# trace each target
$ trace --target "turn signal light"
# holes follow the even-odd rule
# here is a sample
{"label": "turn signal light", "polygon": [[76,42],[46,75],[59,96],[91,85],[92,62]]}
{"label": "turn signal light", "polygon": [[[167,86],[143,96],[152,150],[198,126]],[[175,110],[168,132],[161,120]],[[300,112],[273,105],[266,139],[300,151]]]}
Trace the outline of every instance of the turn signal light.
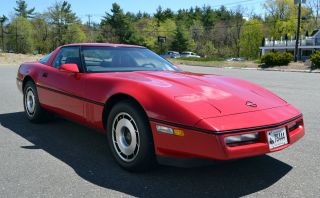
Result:
{"label": "turn signal light", "polygon": [[179,129],[174,129],[174,135],[179,136],[184,136],[184,131]]}

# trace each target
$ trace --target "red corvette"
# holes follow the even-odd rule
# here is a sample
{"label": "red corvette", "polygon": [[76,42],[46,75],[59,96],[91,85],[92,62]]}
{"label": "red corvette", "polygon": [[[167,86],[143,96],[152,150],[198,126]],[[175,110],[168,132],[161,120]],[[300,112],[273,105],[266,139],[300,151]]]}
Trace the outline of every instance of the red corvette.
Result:
{"label": "red corvette", "polygon": [[304,124],[301,112],[285,101],[269,91],[252,83],[239,79],[215,75],[194,74],[182,71],[177,67],[144,47],[128,45],[104,44],[73,44],[60,47],[38,62],[25,63],[20,66],[17,77],[18,88],[23,92],[25,113],[28,119],[33,122],[40,122],[46,120],[52,112],[107,133],[107,140],[115,160],[123,167],[129,170],[143,170],[158,161],[163,162],[173,158],[184,159],[199,159],[228,160],[265,154],[286,148],[294,143],[304,135]]}

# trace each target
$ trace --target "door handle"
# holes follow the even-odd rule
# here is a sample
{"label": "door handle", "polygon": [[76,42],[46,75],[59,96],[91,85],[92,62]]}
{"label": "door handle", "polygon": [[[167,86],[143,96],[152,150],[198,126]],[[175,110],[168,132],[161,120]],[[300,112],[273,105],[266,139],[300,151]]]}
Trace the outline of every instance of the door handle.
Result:
{"label": "door handle", "polygon": [[45,71],[42,75],[42,77],[47,78],[48,77],[48,73],[46,72]]}

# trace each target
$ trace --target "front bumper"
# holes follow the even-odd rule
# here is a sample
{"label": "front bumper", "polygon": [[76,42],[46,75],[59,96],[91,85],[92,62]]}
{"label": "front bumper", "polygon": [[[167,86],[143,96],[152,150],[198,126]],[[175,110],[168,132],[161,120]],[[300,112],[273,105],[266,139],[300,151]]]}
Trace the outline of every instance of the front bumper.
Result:
{"label": "front bumper", "polygon": [[[156,155],[163,157],[190,158],[202,158],[216,160],[230,160],[260,155],[281,150],[288,147],[296,142],[304,136],[304,125],[302,115],[293,119],[287,120],[287,122],[282,122],[277,124],[273,127],[253,129],[251,130],[246,130],[242,132],[214,133],[200,131],[181,127],[173,126],[155,121],[150,121],[154,140]],[[267,131],[276,129],[285,127],[287,132],[288,144],[273,149],[269,149],[269,145],[267,139]],[[249,133],[259,133],[259,139],[253,142],[230,146],[225,143],[224,139],[229,136],[238,135]],[[158,132],[156,128],[157,125],[165,126],[176,129],[183,130],[184,132],[184,136],[179,136]],[[293,123],[298,123],[293,127],[292,128]]]}

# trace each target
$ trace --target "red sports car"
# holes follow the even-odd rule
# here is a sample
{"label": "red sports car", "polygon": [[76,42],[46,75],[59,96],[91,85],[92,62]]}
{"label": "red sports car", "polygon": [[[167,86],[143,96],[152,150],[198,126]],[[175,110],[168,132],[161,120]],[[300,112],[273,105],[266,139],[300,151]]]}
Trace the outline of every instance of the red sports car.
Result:
{"label": "red sports car", "polygon": [[46,120],[53,113],[81,123],[107,133],[107,140],[115,160],[124,168],[130,170],[144,170],[152,165],[157,161],[164,162],[176,159],[202,159],[225,160],[235,159],[265,154],[286,148],[294,143],[304,135],[304,124],[301,112],[276,95],[265,89],[252,83],[234,78],[216,75],[197,74],[184,72],[174,65],[144,47],[128,45],[112,44],[73,44],[60,47],[38,62],[25,63],[20,66],[17,77],[17,86],[23,93],[25,113],[28,119],[33,122],[40,122]]}

